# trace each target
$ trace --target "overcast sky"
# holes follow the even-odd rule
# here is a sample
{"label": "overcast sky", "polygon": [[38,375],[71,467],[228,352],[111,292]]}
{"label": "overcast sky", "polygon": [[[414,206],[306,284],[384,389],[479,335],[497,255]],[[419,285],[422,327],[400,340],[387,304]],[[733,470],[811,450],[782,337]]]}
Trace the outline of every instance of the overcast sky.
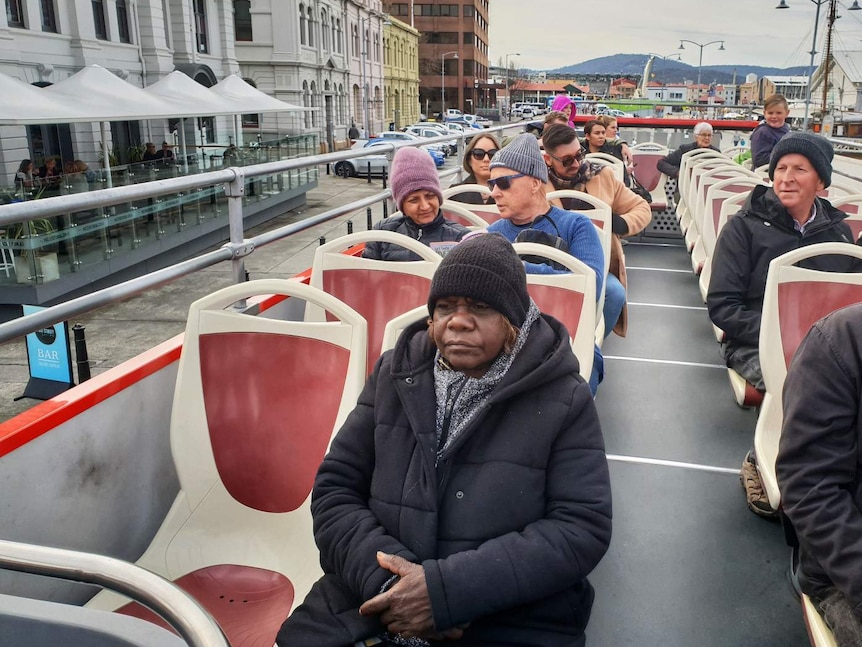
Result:
{"label": "overcast sky", "polygon": [[[684,38],[701,43],[724,39],[726,51],[719,51],[717,44],[703,48],[703,65],[740,64],[786,67],[808,64],[816,10],[813,0],[787,0],[790,9],[775,10],[779,0],[608,0],[598,3],[575,0],[490,0],[489,59],[493,66],[507,53],[521,53],[520,57],[508,57],[520,67],[550,69],[618,53],[653,53],[664,55],[679,52],[683,62],[697,66],[699,48],[686,43],[684,51],[678,51],[679,39]],[[862,11],[845,11],[853,0],[840,0],[833,48],[862,51]],[[821,8],[817,62],[822,54],[828,1]]]}

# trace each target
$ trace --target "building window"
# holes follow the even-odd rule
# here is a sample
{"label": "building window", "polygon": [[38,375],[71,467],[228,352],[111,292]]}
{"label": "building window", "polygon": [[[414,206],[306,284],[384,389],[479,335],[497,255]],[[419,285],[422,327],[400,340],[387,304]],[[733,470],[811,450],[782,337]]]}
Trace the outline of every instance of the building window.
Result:
{"label": "building window", "polygon": [[103,40],[108,40],[104,4],[104,0],[92,0],[92,5],[94,20],[96,38]]}
{"label": "building window", "polygon": [[463,14],[462,12],[463,17],[472,17],[475,13],[475,9],[473,5],[464,5],[463,8]]}
{"label": "building window", "polygon": [[42,30],[44,32],[58,33],[58,32],[54,0],[41,0]]}
{"label": "building window", "polygon": [[359,35],[358,26],[354,23],[352,26],[353,54],[352,52],[353,57],[359,57]]}
{"label": "building window", "polygon": [[340,18],[336,21],[337,27],[337,49],[339,53],[343,53],[343,47],[342,43],[343,35]]}
{"label": "building window", "polygon": [[235,40],[247,42],[253,40],[252,27],[252,21],[250,9],[251,4],[250,0],[234,0],[234,14]]}
{"label": "building window", "polygon": [[332,51],[335,52],[337,51],[340,52],[341,48],[338,35],[338,31],[336,26],[337,22],[335,18],[333,18],[331,27],[332,45]]}
{"label": "building window", "polygon": [[311,5],[307,9],[307,22],[308,30],[307,39],[309,47],[314,47],[314,28],[313,11]]}
{"label": "building window", "polygon": [[326,10],[321,10],[321,46],[324,51],[329,50],[329,27]]}
{"label": "building window", "polygon": [[127,1],[125,0],[116,0],[116,10],[117,14],[119,38],[122,43],[131,43],[130,35],[128,14]]}
{"label": "building window", "polygon": [[299,4],[299,16],[300,38],[300,45],[307,45],[306,34],[306,29],[305,8],[304,4]]}
{"label": "building window", "polygon": [[25,28],[24,19],[24,14],[22,8],[22,0],[6,0],[6,6],[7,22],[10,27]]}
{"label": "building window", "polygon": [[196,35],[196,40],[198,52],[204,53],[208,53],[207,19],[206,14],[206,0],[193,0],[194,20]]}
{"label": "building window", "polygon": [[[250,114],[243,114],[241,118],[243,127],[249,127],[258,128],[260,124],[260,118],[259,114],[252,113]],[[242,79],[252,87],[256,88],[257,87],[253,80],[248,78]]]}

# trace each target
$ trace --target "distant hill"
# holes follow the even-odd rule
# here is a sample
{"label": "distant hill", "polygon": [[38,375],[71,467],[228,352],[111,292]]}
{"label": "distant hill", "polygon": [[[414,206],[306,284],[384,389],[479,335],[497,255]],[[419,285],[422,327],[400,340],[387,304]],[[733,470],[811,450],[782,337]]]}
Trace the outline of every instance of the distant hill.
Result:
{"label": "distant hill", "polygon": [[[640,77],[649,56],[645,54],[618,54],[610,56],[602,57],[547,71],[548,74],[562,75],[574,77],[592,75]],[[807,75],[808,67],[777,68],[749,65],[714,65],[702,67],[702,83],[715,82],[721,84],[733,82],[735,69],[737,83],[744,83],[745,76],[750,73],[756,74],[758,78],[770,75]],[[697,67],[671,59],[655,59],[652,68],[652,75],[655,80],[667,83],[677,83],[686,80],[695,80],[697,76]]]}

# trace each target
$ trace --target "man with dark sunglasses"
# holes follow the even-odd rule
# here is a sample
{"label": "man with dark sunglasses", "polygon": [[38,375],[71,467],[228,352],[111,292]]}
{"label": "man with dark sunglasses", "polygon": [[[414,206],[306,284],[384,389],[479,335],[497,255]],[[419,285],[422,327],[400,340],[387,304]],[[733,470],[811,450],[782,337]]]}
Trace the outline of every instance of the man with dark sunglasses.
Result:
{"label": "man with dark sunglasses", "polygon": [[[594,225],[586,216],[550,205],[546,196],[546,185],[548,181],[548,171],[535,137],[522,133],[496,155],[490,165],[491,176],[488,185],[491,189],[502,219],[489,226],[488,231],[500,233],[513,243],[521,233],[530,230],[541,232],[564,241],[570,254],[590,267],[595,272],[597,293],[601,293],[604,276],[604,257],[601,243]],[[603,373],[603,359],[596,348],[590,385],[594,395]],[[541,263],[525,262],[526,273],[548,274],[566,272]]]}
{"label": "man with dark sunglasses", "polygon": [[[544,156],[552,190],[570,189],[584,192],[603,201],[610,206],[612,213],[612,227],[613,235],[608,275],[606,279],[603,313],[605,322],[605,338],[613,331],[625,337],[627,324],[625,264],[621,238],[639,233],[649,224],[652,215],[649,203],[629,189],[616,177],[611,169],[586,162],[575,131],[566,125],[553,125],[547,129],[543,138],[545,148]],[[560,202],[562,207],[569,209],[592,208],[587,205],[579,204],[572,198],[563,198]]]}

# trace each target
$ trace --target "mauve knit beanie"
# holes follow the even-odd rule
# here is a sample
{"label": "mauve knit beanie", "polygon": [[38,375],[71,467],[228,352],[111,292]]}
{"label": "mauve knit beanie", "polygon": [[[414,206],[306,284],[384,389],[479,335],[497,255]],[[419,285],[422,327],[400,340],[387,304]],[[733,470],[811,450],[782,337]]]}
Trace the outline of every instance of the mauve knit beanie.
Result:
{"label": "mauve knit beanie", "polygon": [[473,236],[461,242],[446,254],[433,277],[428,300],[428,309],[432,316],[437,299],[445,297],[466,297],[485,303],[505,316],[513,326],[520,327],[524,323],[530,303],[523,263],[508,240],[495,232]]}
{"label": "mauve knit beanie", "polygon": [[537,179],[543,182],[548,183],[548,168],[539,148],[537,139],[532,134],[520,134],[496,154],[489,166],[492,169],[500,167],[509,169]]}
{"label": "mauve knit beanie", "polygon": [[433,192],[442,204],[443,200],[442,192],[435,164],[428,151],[420,148],[410,147],[404,147],[397,150],[393,159],[390,175],[390,185],[393,197],[398,209],[401,210],[403,200],[410,194],[419,190],[425,190]]}
{"label": "mauve knit beanie", "polygon": [[816,171],[826,187],[830,187],[832,172],[832,162],[834,155],[834,150],[832,144],[822,136],[806,132],[791,132],[786,135],[774,146],[770,158],[768,173],[770,180],[774,179],[774,173],[780,158],[788,154],[800,154],[807,158]]}

